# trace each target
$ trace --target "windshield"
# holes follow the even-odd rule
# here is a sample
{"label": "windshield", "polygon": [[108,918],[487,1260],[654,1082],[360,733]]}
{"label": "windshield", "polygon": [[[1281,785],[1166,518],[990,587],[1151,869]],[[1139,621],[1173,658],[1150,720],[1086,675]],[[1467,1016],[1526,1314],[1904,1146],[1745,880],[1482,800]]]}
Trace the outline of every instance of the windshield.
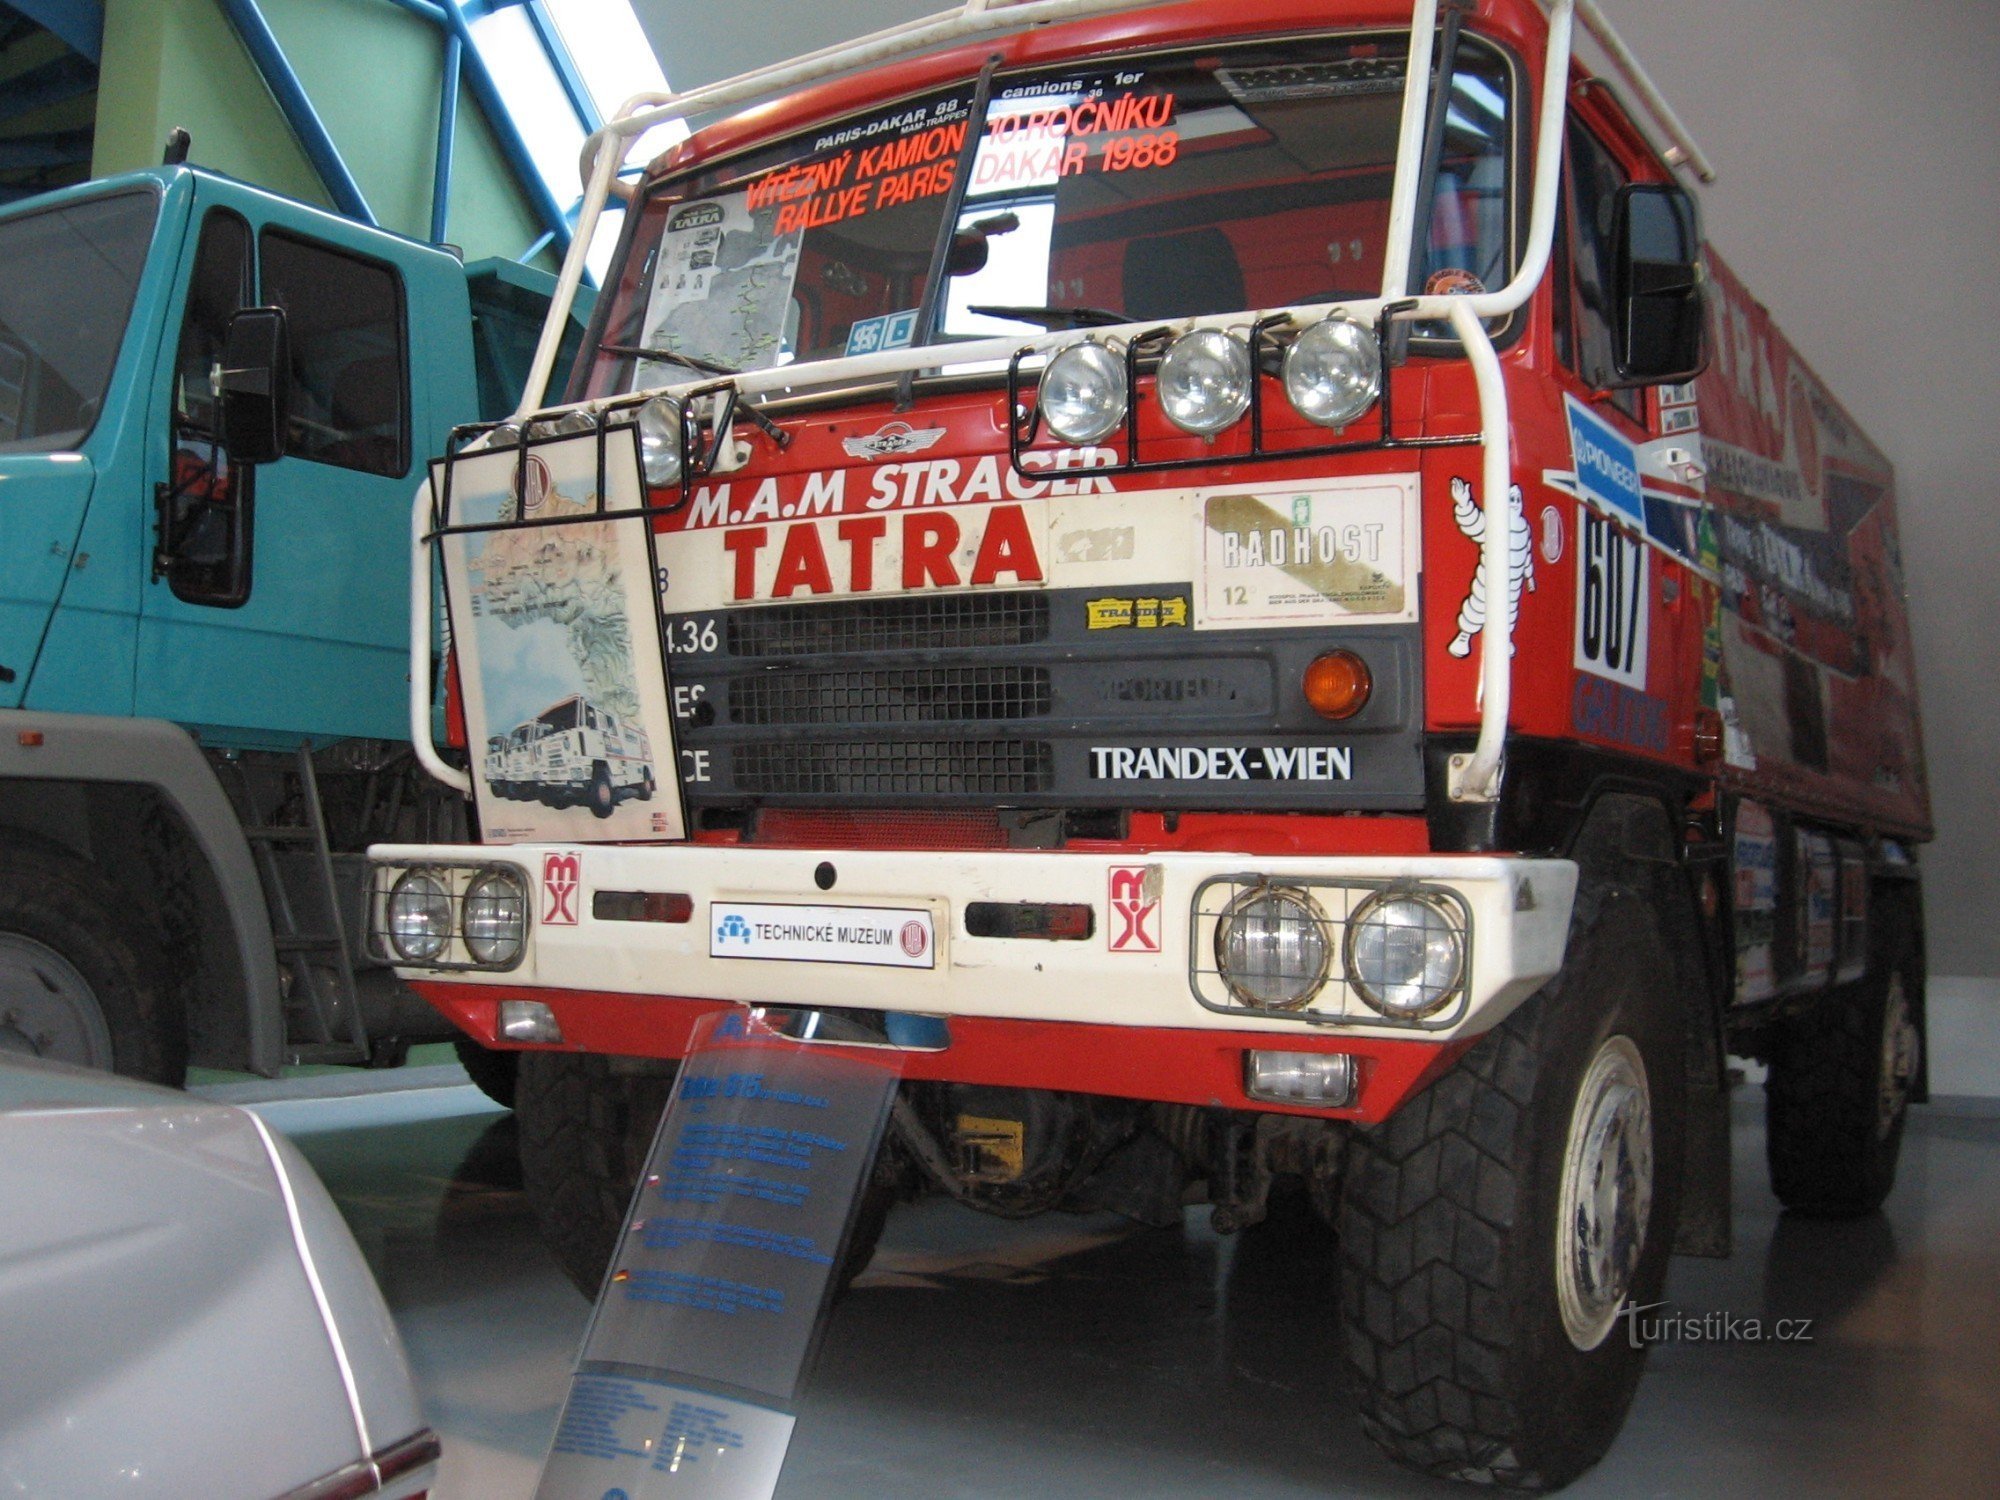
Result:
{"label": "windshield", "polygon": [[86,436],[96,420],[123,337],[153,231],[159,198],[148,190],[91,199],[0,221],[0,451],[51,451],[75,446]]}
{"label": "windshield", "polygon": [[[1047,327],[1182,317],[1378,295],[1382,278],[1407,38],[1313,39],[1219,48],[998,78],[944,258],[945,286],[933,329],[918,329],[969,120],[971,84],[869,113],[657,187],[645,198],[583,394],[604,395],[692,378],[668,353],[735,371]],[[1508,66],[1491,47],[1468,38],[1461,47],[1428,231],[1413,286],[1437,291],[1495,289],[1509,278],[1510,135]]]}

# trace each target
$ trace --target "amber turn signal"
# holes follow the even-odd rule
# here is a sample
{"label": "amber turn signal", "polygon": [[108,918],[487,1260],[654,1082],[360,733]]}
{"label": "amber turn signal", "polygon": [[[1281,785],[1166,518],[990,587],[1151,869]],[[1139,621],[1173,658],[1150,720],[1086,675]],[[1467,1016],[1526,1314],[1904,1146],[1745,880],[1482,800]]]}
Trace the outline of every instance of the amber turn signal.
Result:
{"label": "amber turn signal", "polygon": [[1366,663],[1358,655],[1346,650],[1336,650],[1317,657],[1307,668],[1303,681],[1304,696],[1314,711],[1328,720],[1345,720],[1354,716],[1366,705],[1372,692],[1372,676]]}

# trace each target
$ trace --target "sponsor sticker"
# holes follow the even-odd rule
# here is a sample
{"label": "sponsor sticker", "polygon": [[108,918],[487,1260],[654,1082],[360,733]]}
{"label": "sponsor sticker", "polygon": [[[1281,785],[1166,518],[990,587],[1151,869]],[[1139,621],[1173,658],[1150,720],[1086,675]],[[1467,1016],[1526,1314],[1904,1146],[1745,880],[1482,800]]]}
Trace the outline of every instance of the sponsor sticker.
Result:
{"label": "sponsor sticker", "polygon": [[1156,746],[1095,746],[1090,749],[1092,778],[1099,780],[1130,781],[1273,781],[1332,782],[1353,779],[1353,747],[1329,745],[1281,746]]}
{"label": "sponsor sticker", "polygon": [[853,325],[844,353],[852,356],[908,347],[912,342],[918,310],[910,309],[858,321]]}
{"label": "sponsor sticker", "polygon": [[1643,531],[1646,517],[1637,446],[1619,431],[1572,396],[1564,396],[1576,481],[1580,494],[1592,504]]}
{"label": "sponsor sticker", "polygon": [[1157,953],[1161,951],[1160,912],[1163,867],[1159,865],[1111,866],[1108,872],[1108,904],[1110,916],[1106,929],[1109,951],[1116,953]]}
{"label": "sponsor sticker", "polygon": [[1198,628],[1364,621],[1372,623],[1414,619],[1414,563],[1409,555],[1415,494],[1414,481],[1386,477],[1304,492],[1210,494],[1203,504]]}
{"label": "sponsor sticker", "polygon": [[578,925],[581,855],[573,852],[544,854],[542,877],[544,897],[542,925]]}
{"label": "sponsor sticker", "polygon": [[1111,596],[1089,600],[1085,602],[1087,628],[1092,631],[1119,629],[1148,629],[1184,627],[1189,623],[1189,599],[1185,595],[1165,597],[1123,597]]}
{"label": "sponsor sticker", "polygon": [[713,902],[710,908],[710,957],[719,958],[796,961],[928,969],[936,967],[934,918],[925,908],[863,907],[765,903]]}

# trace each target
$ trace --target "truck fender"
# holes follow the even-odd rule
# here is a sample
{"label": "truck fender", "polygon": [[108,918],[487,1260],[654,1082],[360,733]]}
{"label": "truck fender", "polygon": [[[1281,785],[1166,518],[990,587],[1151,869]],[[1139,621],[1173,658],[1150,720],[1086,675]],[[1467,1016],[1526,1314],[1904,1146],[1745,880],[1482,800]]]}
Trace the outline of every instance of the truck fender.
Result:
{"label": "truck fender", "polygon": [[239,818],[192,735],[171,721],[49,713],[29,710],[0,710],[0,782],[76,783],[144,788],[154,793],[178,818],[216,884],[242,985],[246,1068],[273,1077],[283,1063],[283,1010],[278,967],[265,896]]}

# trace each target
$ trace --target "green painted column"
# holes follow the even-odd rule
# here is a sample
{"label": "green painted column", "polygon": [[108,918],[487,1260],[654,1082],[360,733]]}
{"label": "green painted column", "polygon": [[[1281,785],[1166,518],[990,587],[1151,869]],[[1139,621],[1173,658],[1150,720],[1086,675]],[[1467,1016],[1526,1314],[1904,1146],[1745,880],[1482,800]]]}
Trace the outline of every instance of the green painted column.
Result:
{"label": "green painted column", "polygon": [[[99,176],[158,163],[168,132],[178,124],[192,134],[190,161],[325,207],[331,202],[238,37],[215,0],[107,0],[92,173]],[[439,28],[384,0],[258,0],[264,16],[376,218],[385,228],[427,239],[444,48]],[[471,260],[494,255],[516,257],[540,236],[540,227],[502,158],[481,110],[462,92],[447,235]],[[558,198],[574,190],[560,183]]]}

